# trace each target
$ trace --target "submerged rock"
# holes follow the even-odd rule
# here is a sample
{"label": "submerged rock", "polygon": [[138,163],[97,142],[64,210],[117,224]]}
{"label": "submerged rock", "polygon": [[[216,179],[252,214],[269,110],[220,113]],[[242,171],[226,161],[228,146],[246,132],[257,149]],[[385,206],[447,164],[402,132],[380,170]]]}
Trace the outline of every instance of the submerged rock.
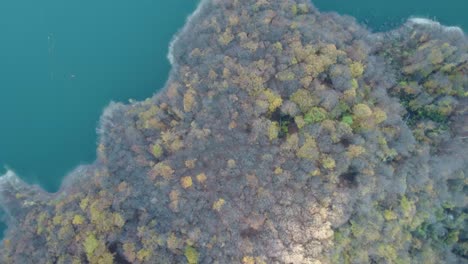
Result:
{"label": "submerged rock", "polygon": [[110,105],[100,119],[98,159],[93,165],[80,167],[68,177],[58,193],[49,194],[21,182],[11,174],[0,181],[0,202],[9,214],[9,226],[0,254],[3,263],[463,263],[467,262],[466,198],[468,165],[467,130],[468,41],[462,32],[414,20],[391,32],[372,34],[350,17],[320,12],[306,0],[209,0],[202,3],[172,44],[170,58],[173,68],[165,88],[147,101]]}

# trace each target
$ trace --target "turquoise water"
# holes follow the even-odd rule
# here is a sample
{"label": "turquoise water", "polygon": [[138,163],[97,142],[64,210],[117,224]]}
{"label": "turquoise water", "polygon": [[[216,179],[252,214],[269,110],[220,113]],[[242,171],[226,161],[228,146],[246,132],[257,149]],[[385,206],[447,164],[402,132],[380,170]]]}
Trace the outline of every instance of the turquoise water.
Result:
{"label": "turquoise water", "polygon": [[[173,35],[184,24],[186,16],[195,9],[198,0],[141,0],[137,1],[123,0],[80,1],[62,0],[1,0],[0,5],[0,99],[0,168],[8,166],[29,182],[39,184],[49,191],[57,191],[64,175],[80,163],[90,163],[95,159],[96,137],[95,129],[102,109],[112,100],[125,101],[131,98],[142,99],[152,95],[157,89],[163,86],[169,72],[169,64],[166,58],[169,43]],[[466,0],[429,1],[415,0],[408,1],[334,0],[316,0],[315,5],[323,10],[334,10],[340,13],[352,15],[375,30],[384,30],[395,27],[412,15],[434,18],[447,25],[456,25],[468,30],[468,20],[465,15],[468,5]]]}
{"label": "turquoise water", "polygon": [[111,100],[126,101],[130,98],[143,99],[151,95],[164,84],[168,74],[169,64],[166,58],[169,43],[172,37],[184,23],[186,18],[195,8],[198,2],[194,0],[177,0],[165,1],[143,0],[136,1],[122,0],[79,1],[47,0],[42,1],[24,0],[1,0],[0,5],[0,97],[2,101],[0,105],[0,167],[8,166],[29,182],[38,183],[51,192],[57,190],[64,175],[78,164],[91,162],[95,159],[96,137],[96,127],[101,111]]}

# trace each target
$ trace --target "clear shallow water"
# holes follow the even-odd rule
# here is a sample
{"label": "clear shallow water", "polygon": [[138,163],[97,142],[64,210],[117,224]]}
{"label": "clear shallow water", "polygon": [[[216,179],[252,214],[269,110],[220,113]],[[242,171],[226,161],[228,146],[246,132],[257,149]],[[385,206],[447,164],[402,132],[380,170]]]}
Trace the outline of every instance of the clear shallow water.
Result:
{"label": "clear shallow water", "polygon": [[[73,1],[45,0],[40,2],[29,0],[1,0],[0,5],[0,30],[2,37],[0,44],[0,96],[3,100],[0,105],[0,166],[8,166],[30,183],[37,183],[50,191],[57,191],[64,175],[78,164],[91,162],[95,159],[96,137],[95,129],[100,113],[110,100],[126,101],[130,98],[141,99],[148,97],[164,84],[169,70],[169,64],[166,58],[169,43],[174,33],[184,24],[186,16],[194,10],[198,0],[179,0],[161,1],[147,0],[133,1],[115,0],[89,1]],[[351,15],[375,30],[385,30],[395,27],[412,15],[438,19],[442,24],[462,26],[466,31],[468,23],[464,10],[468,10],[468,2],[460,0],[434,1],[414,0],[410,1],[330,0],[316,0],[315,5],[322,10],[332,10]]]}

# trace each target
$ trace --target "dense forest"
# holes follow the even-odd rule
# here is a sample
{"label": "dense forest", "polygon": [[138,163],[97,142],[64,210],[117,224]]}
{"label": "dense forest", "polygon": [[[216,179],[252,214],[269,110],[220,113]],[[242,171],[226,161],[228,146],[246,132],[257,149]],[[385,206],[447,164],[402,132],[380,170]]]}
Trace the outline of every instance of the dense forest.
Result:
{"label": "dense forest", "polygon": [[36,186],[26,185],[12,171],[0,179],[0,203],[8,214],[8,230],[1,246],[0,257],[2,263],[239,263],[247,264],[274,263],[468,263],[467,197],[468,149],[468,39],[460,29],[444,27],[434,22],[414,18],[391,32],[372,33],[350,17],[320,12],[307,0],[204,0],[171,44],[169,58],[173,66],[166,86],[151,98],[130,104],[112,103],[103,113],[98,131],[100,138],[96,163],[79,167],[67,177],[59,193],[47,193]]}

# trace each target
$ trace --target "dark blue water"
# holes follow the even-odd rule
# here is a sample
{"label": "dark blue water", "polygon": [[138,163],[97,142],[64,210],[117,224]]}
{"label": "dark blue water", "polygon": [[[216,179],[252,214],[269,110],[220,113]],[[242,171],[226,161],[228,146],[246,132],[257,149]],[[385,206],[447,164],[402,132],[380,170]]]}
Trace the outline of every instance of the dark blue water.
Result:
{"label": "dark blue water", "polygon": [[466,33],[468,29],[468,15],[467,17],[468,4],[468,0],[446,0],[442,1],[438,0],[395,0],[391,1],[379,0],[314,0],[313,2],[320,10],[329,11],[335,11],[341,14],[347,14],[356,17],[360,22],[365,24],[374,31],[384,31],[400,26],[407,18],[415,16],[427,18],[435,20],[445,25],[456,26],[462,27]]}

